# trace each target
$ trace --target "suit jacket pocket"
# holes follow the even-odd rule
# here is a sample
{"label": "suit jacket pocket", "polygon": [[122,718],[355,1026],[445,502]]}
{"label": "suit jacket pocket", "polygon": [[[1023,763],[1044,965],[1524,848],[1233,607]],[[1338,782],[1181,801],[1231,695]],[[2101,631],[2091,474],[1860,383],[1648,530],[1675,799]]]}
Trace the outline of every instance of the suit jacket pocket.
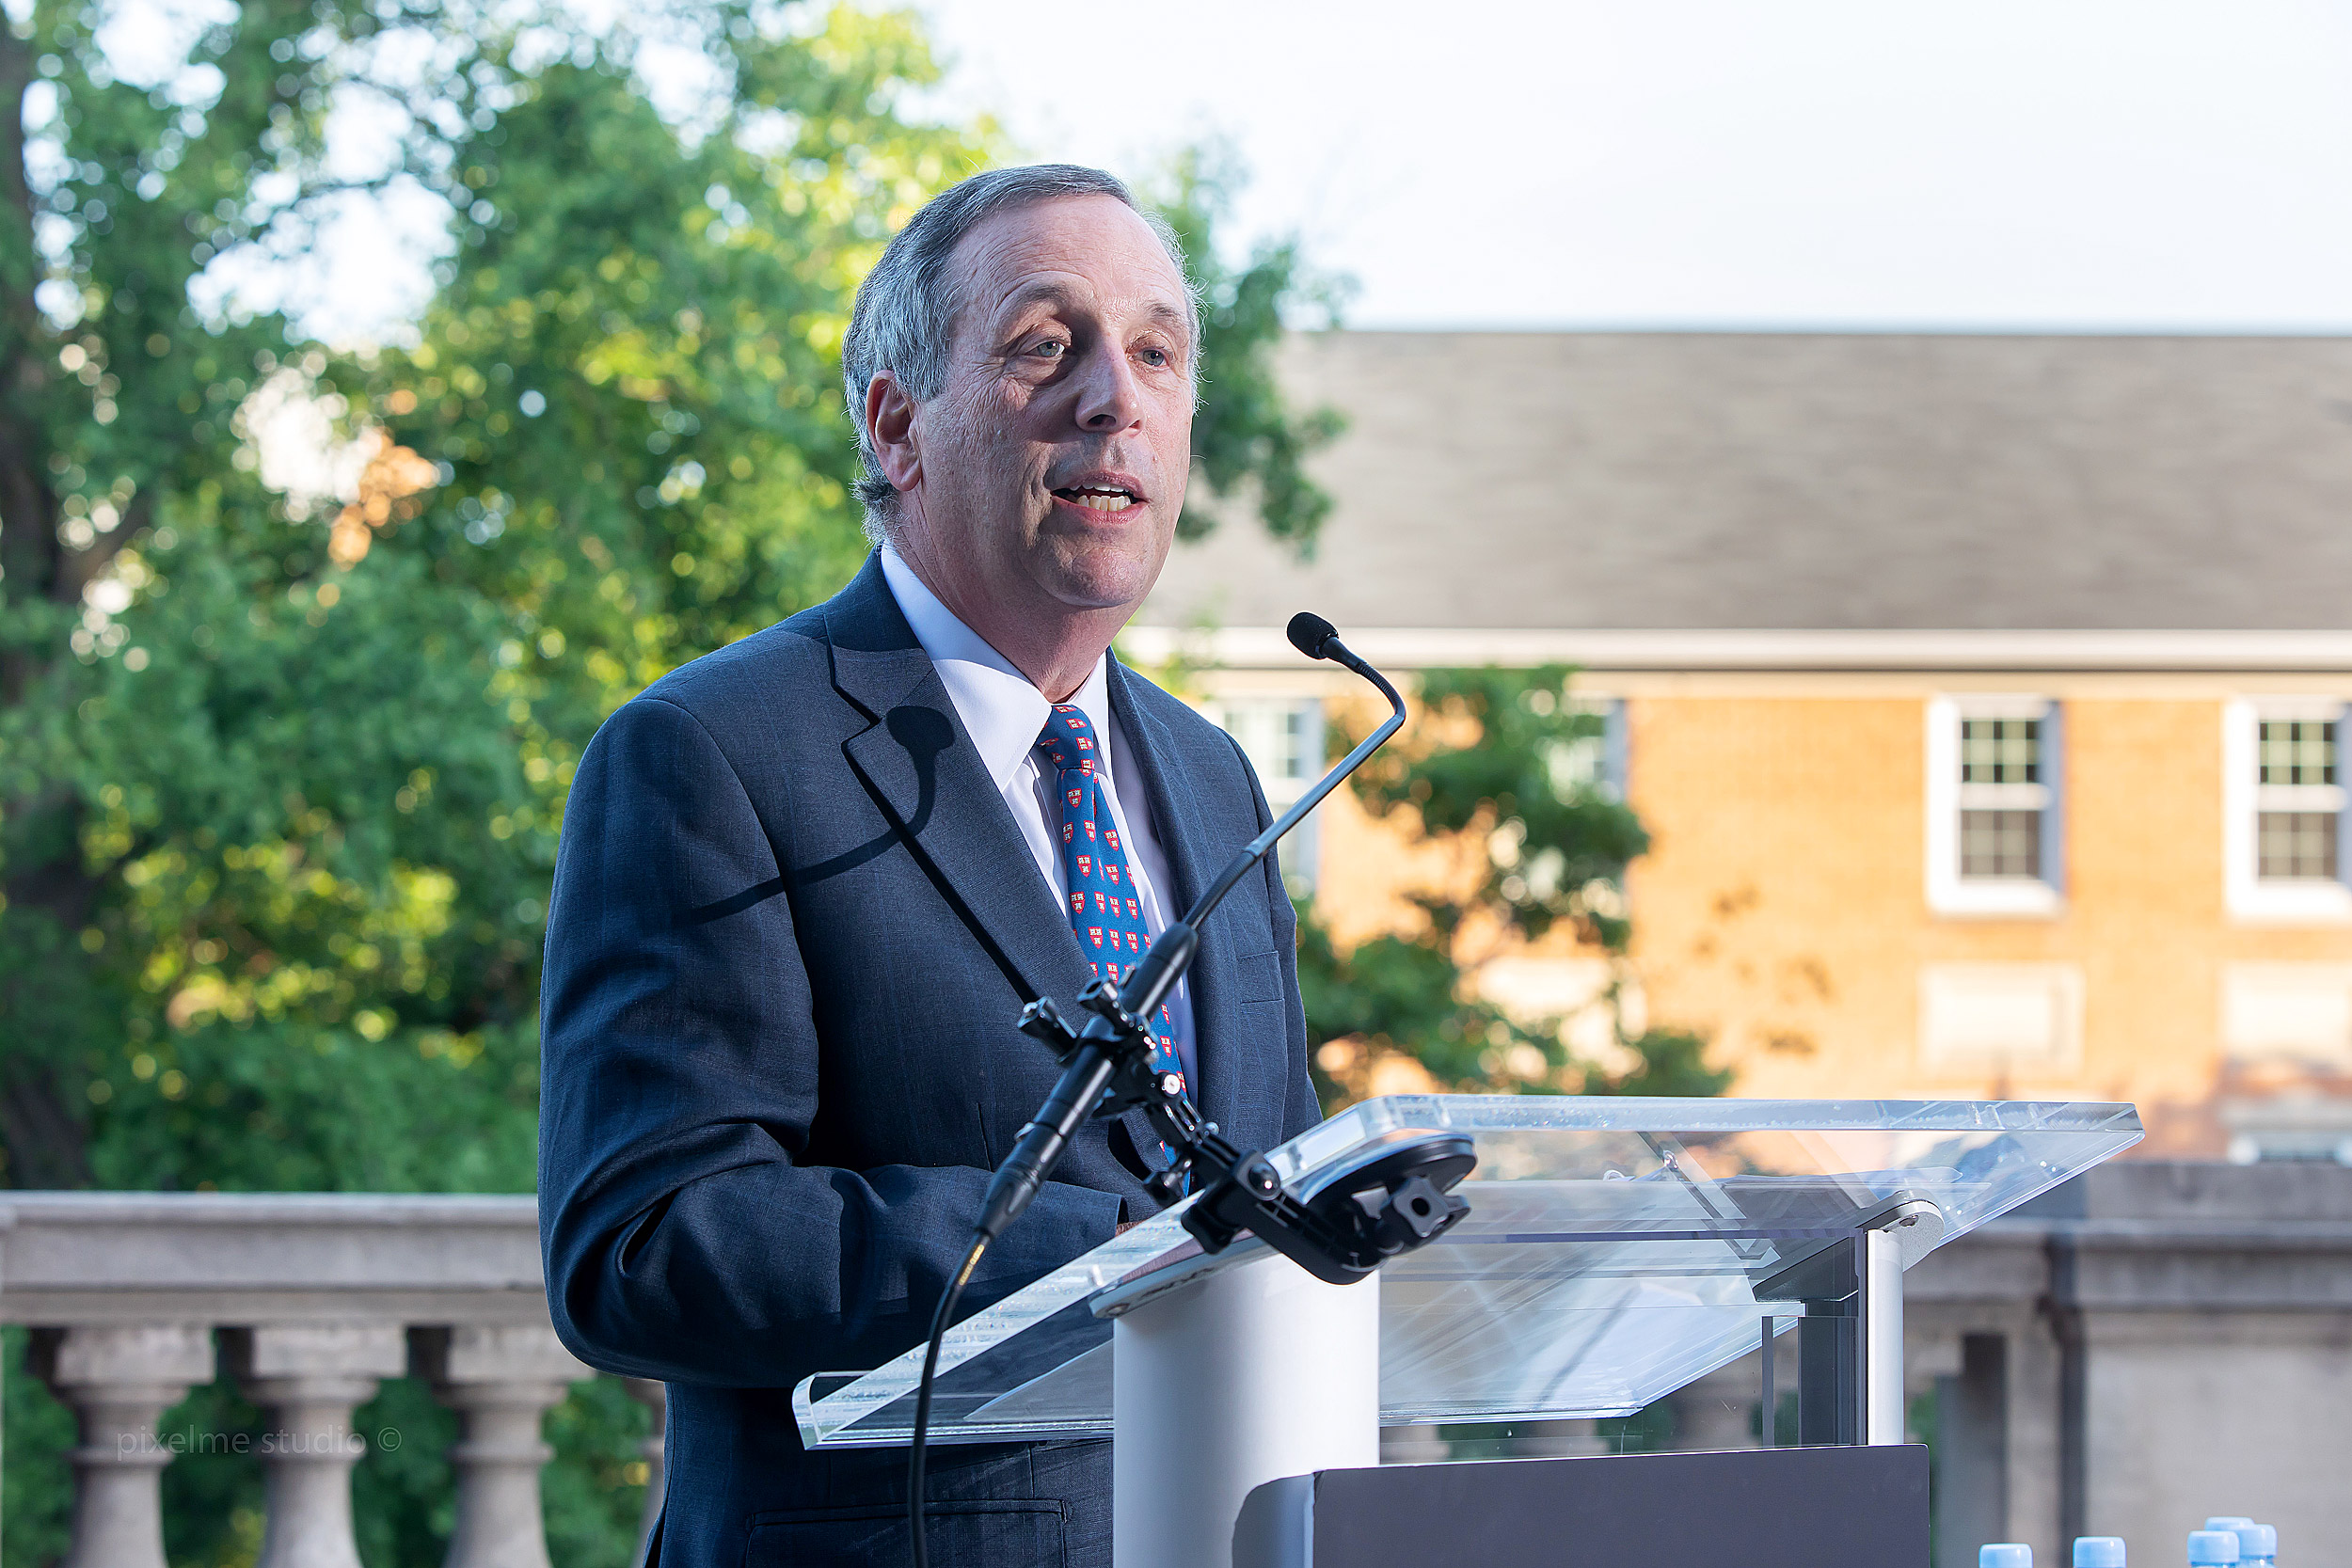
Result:
{"label": "suit jacket pocket", "polygon": [[[760,1513],[752,1518],[744,1568],[899,1568],[910,1560],[911,1547],[904,1506],[866,1506]],[[1062,1568],[1065,1563],[1065,1506],[1059,1498],[936,1501],[928,1506],[926,1537],[930,1561],[938,1568],[992,1568],[1004,1563]]]}
{"label": "suit jacket pocket", "polygon": [[1236,1003],[1284,1001],[1279,954],[1271,950],[1262,953],[1243,955],[1234,963],[1235,996]]}

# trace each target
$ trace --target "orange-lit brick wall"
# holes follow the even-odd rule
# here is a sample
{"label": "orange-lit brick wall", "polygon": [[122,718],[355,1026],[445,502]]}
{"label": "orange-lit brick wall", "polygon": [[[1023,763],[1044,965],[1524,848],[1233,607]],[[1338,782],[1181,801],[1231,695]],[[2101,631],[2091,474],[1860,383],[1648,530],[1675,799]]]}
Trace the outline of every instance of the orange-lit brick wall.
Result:
{"label": "orange-lit brick wall", "polygon": [[[1630,879],[1636,961],[1655,1021],[1696,1026],[1713,1037],[1716,1059],[1737,1068],[1736,1094],[1812,1098],[1941,1095],[2135,1100],[2150,1121],[2149,1151],[2219,1152],[2221,1133],[2210,1108],[2225,1073],[2219,1026],[2220,965],[2233,959],[2352,962],[2352,928],[2240,926],[2223,909],[2219,698],[2088,694],[2065,697],[2066,903],[2055,919],[1963,919],[1931,913],[1925,895],[1924,691],[1810,696],[1732,692],[1636,695],[1628,700],[1629,797],[1656,839]],[[1918,972],[1925,962],[2062,961],[2082,967],[2085,994],[2081,1069],[2062,1078],[1953,1076],[1919,1065]]]}

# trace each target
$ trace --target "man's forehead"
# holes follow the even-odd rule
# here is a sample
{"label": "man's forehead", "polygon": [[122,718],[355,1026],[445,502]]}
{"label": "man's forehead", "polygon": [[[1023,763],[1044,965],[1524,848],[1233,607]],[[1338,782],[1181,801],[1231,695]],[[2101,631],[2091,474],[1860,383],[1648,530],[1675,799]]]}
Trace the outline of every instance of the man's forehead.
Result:
{"label": "man's forehead", "polygon": [[961,301],[993,314],[1036,302],[1124,307],[1150,313],[1187,317],[1184,281],[1160,240],[1138,213],[1114,198],[1091,195],[1041,201],[992,214],[963,236],[953,254]]}

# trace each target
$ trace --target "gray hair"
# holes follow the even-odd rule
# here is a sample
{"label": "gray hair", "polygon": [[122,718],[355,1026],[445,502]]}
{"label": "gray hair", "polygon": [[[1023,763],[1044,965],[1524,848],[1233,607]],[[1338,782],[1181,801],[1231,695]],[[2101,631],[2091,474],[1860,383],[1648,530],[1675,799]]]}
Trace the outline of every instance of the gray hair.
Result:
{"label": "gray hair", "polygon": [[1079,166],[1045,164],[992,170],[967,178],[931,199],[899,230],[859,289],[842,351],[845,395],[864,470],[854,488],[864,506],[867,537],[879,545],[897,515],[898,494],[884,477],[864,419],[867,391],[874,375],[888,371],[914,402],[934,398],[946,388],[950,341],[961,303],[947,274],[947,263],[963,236],[993,214],[1058,198],[1098,195],[1112,197],[1141,215],[1160,241],[1184,286],[1195,329],[1195,350],[1188,370],[1197,383],[1198,347],[1202,316],[1200,293],[1190,278],[1180,241],[1166,219],[1141,206],[1124,182],[1105,172]]}

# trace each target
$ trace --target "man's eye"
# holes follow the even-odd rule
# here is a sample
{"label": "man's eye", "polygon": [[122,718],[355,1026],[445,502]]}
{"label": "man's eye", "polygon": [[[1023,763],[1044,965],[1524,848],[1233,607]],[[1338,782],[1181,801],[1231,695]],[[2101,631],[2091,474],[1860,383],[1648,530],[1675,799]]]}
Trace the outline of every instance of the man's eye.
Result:
{"label": "man's eye", "polygon": [[1146,363],[1155,368],[1163,368],[1171,363],[1171,357],[1167,350],[1156,348],[1146,348],[1140,351],[1140,356]]}
{"label": "man's eye", "polygon": [[1044,340],[1032,344],[1028,352],[1032,355],[1050,358],[1058,357],[1067,350],[1068,344],[1058,340]]}

